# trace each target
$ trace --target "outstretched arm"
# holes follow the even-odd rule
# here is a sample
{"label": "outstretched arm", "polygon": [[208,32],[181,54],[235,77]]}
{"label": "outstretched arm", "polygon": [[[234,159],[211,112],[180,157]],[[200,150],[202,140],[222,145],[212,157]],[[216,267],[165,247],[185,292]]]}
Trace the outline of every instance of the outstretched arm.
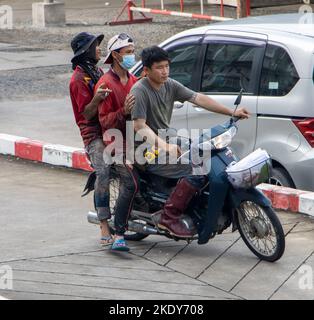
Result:
{"label": "outstretched arm", "polygon": [[203,94],[199,93],[197,93],[193,101],[189,101],[196,104],[208,111],[214,112],[226,115],[231,116],[233,115],[242,118],[240,119],[245,119],[249,118],[250,113],[244,108],[238,108],[234,115],[232,109],[226,107],[215,100]]}

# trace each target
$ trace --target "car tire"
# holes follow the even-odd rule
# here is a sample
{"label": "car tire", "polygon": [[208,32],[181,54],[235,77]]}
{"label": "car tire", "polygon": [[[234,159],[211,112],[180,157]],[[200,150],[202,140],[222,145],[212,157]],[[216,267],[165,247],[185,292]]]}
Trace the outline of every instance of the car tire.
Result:
{"label": "car tire", "polygon": [[291,178],[285,169],[277,167],[272,169],[271,178],[269,179],[269,183],[275,185],[287,187],[291,188],[295,188],[295,186]]}

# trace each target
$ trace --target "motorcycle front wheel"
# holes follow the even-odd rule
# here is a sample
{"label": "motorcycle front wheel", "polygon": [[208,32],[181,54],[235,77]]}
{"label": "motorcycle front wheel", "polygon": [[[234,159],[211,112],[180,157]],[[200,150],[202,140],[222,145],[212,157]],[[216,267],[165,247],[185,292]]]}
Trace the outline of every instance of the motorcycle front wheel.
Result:
{"label": "motorcycle front wheel", "polygon": [[274,210],[270,207],[265,207],[251,201],[243,201],[237,209],[237,224],[242,238],[248,247],[256,256],[265,261],[274,262],[280,259],[284,252],[285,248],[285,235],[281,224]]}
{"label": "motorcycle front wheel", "polygon": [[[118,200],[119,192],[119,178],[117,177],[113,177],[110,181],[110,209],[112,213],[113,211],[113,218],[114,216],[115,209],[117,198]],[[130,231],[126,231],[124,237],[126,240],[135,241],[139,241],[144,239],[149,236],[146,234],[138,233]],[[114,219],[112,218],[109,222],[110,231],[113,236],[115,234],[114,223]],[[140,208],[136,208],[136,203],[133,208],[136,209],[140,210]]]}

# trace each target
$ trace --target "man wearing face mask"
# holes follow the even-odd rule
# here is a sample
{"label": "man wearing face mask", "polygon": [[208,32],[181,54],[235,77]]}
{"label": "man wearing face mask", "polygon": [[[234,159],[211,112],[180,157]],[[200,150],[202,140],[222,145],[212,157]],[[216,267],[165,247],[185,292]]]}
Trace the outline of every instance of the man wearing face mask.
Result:
{"label": "man wearing face mask", "polygon": [[[128,93],[138,79],[127,71],[135,64],[134,43],[131,37],[125,33],[120,33],[109,40],[107,47],[108,52],[103,63],[111,64],[109,71],[104,74],[98,82],[95,89],[103,86],[111,90],[107,98],[100,103],[98,107],[98,111],[99,121],[101,125],[104,143],[107,146],[111,144],[113,140],[106,130],[113,129],[118,129],[122,133],[124,147],[126,139],[126,121],[131,119],[130,114],[134,104],[134,97]],[[124,239],[124,234],[127,228],[128,217],[131,211],[134,198],[138,188],[137,183],[137,175],[135,169],[130,165],[126,165],[125,160],[125,148],[121,152],[123,159],[123,164],[116,164],[115,167],[120,177],[120,188],[115,210],[115,237],[112,246],[112,250],[125,251],[129,250]],[[119,152],[115,149],[115,156]]]}
{"label": "man wearing face mask", "polygon": [[72,39],[71,45],[74,55],[71,61],[73,71],[69,87],[73,110],[76,122],[79,128],[86,150],[96,174],[94,198],[96,208],[101,227],[101,245],[111,244],[112,240],[107,220],[110,218],[109,201],[109,166],[106,165],[103,159],[104,146],[101,133],[101,127],[97,117],[98,109],[98,105],[106,96],[110,90],[106,90],[101,87],[96,90],[94,95],[94,88],[99,79],[104,73],[97,65],[101,57],[100,45],[105,35],[100,35],[96,36],[86,32],[81,32]]}

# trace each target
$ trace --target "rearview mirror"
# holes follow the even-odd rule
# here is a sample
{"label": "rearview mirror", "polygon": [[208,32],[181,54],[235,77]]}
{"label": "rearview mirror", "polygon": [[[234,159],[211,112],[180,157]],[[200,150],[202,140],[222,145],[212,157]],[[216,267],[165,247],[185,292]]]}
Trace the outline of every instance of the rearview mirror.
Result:
{"label": "rearview mirror", "polygon": [[237,106],[241,103],[243,91],[244,91],[242,87],[240,91],[240,92],[234,104],[235,105]]}

